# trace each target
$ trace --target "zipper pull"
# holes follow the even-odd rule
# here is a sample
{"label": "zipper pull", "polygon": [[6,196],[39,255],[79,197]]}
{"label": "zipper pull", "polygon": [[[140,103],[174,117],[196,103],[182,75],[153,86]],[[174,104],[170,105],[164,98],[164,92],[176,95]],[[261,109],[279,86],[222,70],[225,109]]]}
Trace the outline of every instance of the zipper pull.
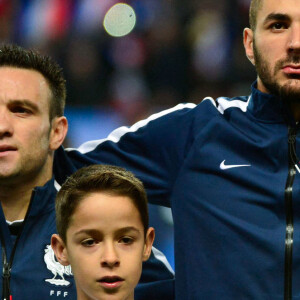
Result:
{"label": "zipper pull", "polygon": [[300,173],[300,161],[296,153],[296,149],[295,148],[296,144],[296,140],[297,132],[299,126],[296,127],[298,128],[290,127],[289,126],[288,137],[288,141],[290,150],[290,156],[292,163],[293,161],[294,166],[298,173]]}
{"label": "zipper pull", "polygon": [[8,263],[5,263],[3,266],[3,275],[2,273],[3,281],[3,300],[12,300],[12,295],[10,295],[10,285],[9,281],[10,279],[10,275],[11,269]]}
{"label": "zipper pull", "polygon": [[298,162],[299,163],[294,165],[296,169],[298,172],[299,173],[300,173],[300,169],[298,165],[300,163]]}
{"label": "zipper pull", "polygon": [[[291,148],[293,149],[294,155],[296,159],[297,160],[298,158],[296,154],[295,148],[296,138],[296,134],[294,130],[292,131],[291,129],[291,133],[288,139],[288,143],[289,143]],[[298,172],[299,174],[300,172],[300,161],[297,161],[295,163],[295,159],[294,161],[294,165],[296,169]]]}

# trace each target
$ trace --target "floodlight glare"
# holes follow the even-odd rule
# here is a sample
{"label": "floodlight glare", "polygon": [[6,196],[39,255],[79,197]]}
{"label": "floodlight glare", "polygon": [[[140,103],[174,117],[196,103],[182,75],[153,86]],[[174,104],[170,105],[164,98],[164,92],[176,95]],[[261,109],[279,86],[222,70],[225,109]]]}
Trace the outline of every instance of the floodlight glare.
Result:
{"label": "floodlight glare", "polygon": [[104,18],[103,25],[107,33],[112,36],[117,37],[121,37],[126,35],[130,33],[133,29],[136,23],[136,15],[134,10],[130,5],[123,3],[118,3],[111,7],[107,12]]}

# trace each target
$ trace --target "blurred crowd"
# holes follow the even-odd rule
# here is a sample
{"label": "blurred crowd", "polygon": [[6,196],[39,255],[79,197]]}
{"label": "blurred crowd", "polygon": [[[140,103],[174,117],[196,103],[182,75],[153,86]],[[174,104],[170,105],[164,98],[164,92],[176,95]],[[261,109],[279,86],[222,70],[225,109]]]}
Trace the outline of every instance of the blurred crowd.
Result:
{"label": "blurred crowd", "polygon": [[[218,1],[204,0],[130,0],[126,1],[108,0],[0,0],[0,42],[14,42],[26,47],[33,47],[54,57],[63,67],[67,82],[68,94],[67,98],[68,106],[88,106],[105,107],[116,111],[128,125],[152,112],[183,102],[199,102],[205,96],[230,96],[249,93],[249,85],[255,78],[254,70],[245,57],[242,42],[242,30],[248,23],[248,9],[250,0],[222,0]],[[109,8],[119,2],[127,3],[132,6],[136,13],[137,22],[133,31],[127,36],[116,38],[107,34],[102,25],[105,14]]]}
{"label": "blurred crowd", "polygon": [[[248,26],[248,8],[251,0],[128,0],[122,2],[131,5],[135,12],[137,21],[134,30],[126,36],[117,38],[110,36],[103,27],[103,19],[109,8],[121,1],[113,0],[0,0],[0,41],[16,43],[29,48],[35,48],[55,58],[63,68],[67,81],[67,108],[66,112],[70,125],[66,146],[77,146],[84,141],[101,138],[119,125],[129,125],[156,111],[173,106],[181,102],[190,102],[199,103],[206,95],[211,97],[245,95],[250,94],[250,84],[256,77],[253,66],[246,59],[242,43],[242,32],[244,27]],[[166,254],[174,268],[173,234],[171,210],[150,205],[150,222],[156,229],[156,246]]]}

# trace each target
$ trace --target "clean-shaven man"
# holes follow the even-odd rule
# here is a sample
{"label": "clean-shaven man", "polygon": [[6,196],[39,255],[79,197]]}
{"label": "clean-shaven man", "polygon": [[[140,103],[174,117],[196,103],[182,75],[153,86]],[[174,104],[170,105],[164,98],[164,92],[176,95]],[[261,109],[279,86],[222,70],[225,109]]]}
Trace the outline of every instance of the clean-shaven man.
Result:
{"label": "clean-shaven man", "polygon": [[[89,153],[72,158],[74,150],[67,155],[61,146],[67,132],[67,121],[63,114],[66,95],[65,81],[60,67],[48,57],[33,51],[10,45],[0,46],[0,200],[1,204],[0,215],[1,274],[0,279],[0,287],[1,299],[12,300],[19,300],[76,299],[76,290],[71,268],[60,265],[54,257],[54,253],[50,246],[50,239],[52,234],[56,233],[55,216],[55,197],[62,181],[58,182],[58,178],[74,172],[79,168],[91,164],[91,155],[96,163],[97,153]],[[173,273],[159,251],[153,249],[150,259],[144,266],[144,273],[136,290],[136,299],[149,299],[162,298],[173,299]],[[53,173],[53,164],[54,156],[57,171]]]}

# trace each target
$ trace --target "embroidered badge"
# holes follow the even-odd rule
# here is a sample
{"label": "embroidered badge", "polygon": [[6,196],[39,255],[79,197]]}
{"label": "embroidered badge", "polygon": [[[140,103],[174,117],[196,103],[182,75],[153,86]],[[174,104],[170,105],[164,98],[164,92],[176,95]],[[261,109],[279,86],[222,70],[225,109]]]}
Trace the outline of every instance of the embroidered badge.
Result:
{"label": "embroidered badge", "polygon": [[[45,279],[45,281],[57,286],[69,286],[70,282],[65,279],[64,275],[72,276],[73,274],[72,273],[71,266],[64,266],[59,263],[56,259],[54,252],[51,246],[47,245],[45,250],[44,259],[45,262],[47,267],[52,273],[53,274],[53,278],[49,279]],[[57,277],[58,276],[61,278],[57,279]]]}

